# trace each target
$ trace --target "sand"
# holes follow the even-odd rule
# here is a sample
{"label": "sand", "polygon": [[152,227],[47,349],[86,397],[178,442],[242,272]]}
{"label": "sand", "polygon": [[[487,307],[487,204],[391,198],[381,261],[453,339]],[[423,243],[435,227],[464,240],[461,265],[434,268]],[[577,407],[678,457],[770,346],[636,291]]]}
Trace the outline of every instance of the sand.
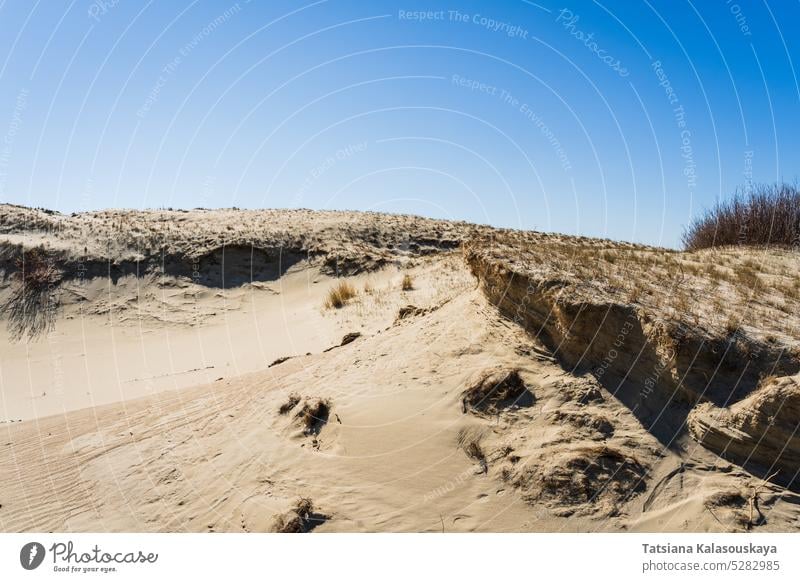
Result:
{"label": "sand", "polygon": [[[205,284],[192,277],[150,269],[145,275],[97,276],[67,279],[59,287],[59,311],[54,327],[41,337],[14,342],[6,330],[0,336],[2,407],[0,430],[0,531],[447,531],[795,531],[800,524],[799,495],[741,459],[729,459],[682,425],[691,407],[685,401],[671,403],[661,412],[672,433],[669,441],[632,404],[626,388],[617,390],[588,367],[575,366],[551,341],[508,314],[462,251],[448,244],[423,252],[430,229],[470,238],[475,232],[427,222],[417,231],[410,220],[401,221],[409,244],[396,253],[377,243],[365,265],[354,264],[338,278],[323,254],[294,261],[288,268],[228,287]],[[80,241],[45,230],[30,233],[6,232],[8,245],[45,239],[71,255]],[[326,293],[342,280],[352,283],[358,294],[341,309],[324,308]],[[375,231],[391,234],[398,218],[370,215]],[[8,266],[2,294],[15,284]],[[414,281],[412,290],[401,289],[406,274]],[[529,277],[519,266],[503,272]],[[505,293],[513,297],[513,282],[508,279]],[[781,390],[791,390],[791,380],[782,380]]]}

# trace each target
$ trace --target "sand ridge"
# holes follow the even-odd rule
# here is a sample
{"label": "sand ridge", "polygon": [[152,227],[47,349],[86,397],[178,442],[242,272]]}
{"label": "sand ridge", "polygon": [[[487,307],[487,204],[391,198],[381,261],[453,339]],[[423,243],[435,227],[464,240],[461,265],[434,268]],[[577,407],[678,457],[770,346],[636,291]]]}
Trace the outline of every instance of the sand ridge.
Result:
{"label": "sand ridge", "polygon": [[[679,343],[696,355],[701,344],[759,351],[747,359],[753,367],[769,362],[780,379],[727,383],[738,371],[735,361],[711,375],[717,382],[698,384],[709,363],[688,367],[690,382],[674,382],[687,354],[664,359],[676,311],[668,301],[657,305],[658,261],[703,264],[703,254],[683,254],[625,244],[534,233],[511,233],[456,223],[370,214],[293,211],[106,212],[72,217],[3,206],[4,272],[0,300],[5,300],[15,284],[14,256],[47,241],[47,255],[62,272],[55,325],[44,337],[16,342],[2,337],[3,422],[0,426],[0,530],[17,531],[795,531],[800,520],[794,483],[774,479],[753,441],[766,442],[785,473],[796,461],[790,414],[781,417],[781,403],[794,401],[792,318],[774,316],[785,304],[770,300],[724,345],[726,328],[692,308]],[[128,264],[134,245],[121,238],[117,249],[99,244],[124,218],[139,224],[139,231],[174,235]],[[791,303],[779,266],[797,259],[777,251],[755,278]],[[209,242],[197,253],[169,224],[179,214],[198,229],[189,236]],[[356,293],[340,308],[325,308],[326,293],[345,281]],[[644,408],[636,406],[655,364],[663,369]],[[267,242],[294,240],[288,265],[268,248]],[[625,273],[642,277],[638,294],[614,282]],[[696,266],[689,289],[704,289],[711,275]],[[99,223],[97,241],[77,225]],[[732,282],[722,276],[716,287],[730,294]],[[622,333],[620,355],[606,358]],[[78,278],[80,263],[98,270]],[[792,454],[775,456],[782,442]],[[213,242],[214,231],[234,230]]]}

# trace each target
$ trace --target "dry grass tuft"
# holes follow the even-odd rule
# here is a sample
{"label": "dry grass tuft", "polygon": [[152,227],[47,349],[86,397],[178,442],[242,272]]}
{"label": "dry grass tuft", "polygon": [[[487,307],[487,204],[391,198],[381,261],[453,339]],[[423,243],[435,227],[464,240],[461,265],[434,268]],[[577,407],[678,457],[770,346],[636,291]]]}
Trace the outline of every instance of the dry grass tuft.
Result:
{"label": "dry grass tuft", "polygon": [[330,415],[331,407],[330,401],[326,399],[320,399],[304,403],[302,407],[296,416],[300,421],[305,435],[317,435],[327,423]]}
{"label": "dry grass tuft", "polygon": [[482,432],[469,428],[462,428],[458,434],[458,447],[463,450],[468,457],[479,464],[480,472],[484,473],[488,472],[488,464],[486,456],[482,448],[480,443],[482,436]]}
{"label": "dry grass tuft", "polygon": [[409,274],[405,274],[402,280],[401,287],[403,291],[410,291],[414,289],[414,284],[413,277]]}
{"label": "dry grass tuft", "polygon": [[62,277],[60,270],[55,265],[55,261],[41,247],[23,251],[14,262],[16,271],[12,276],[14,283],[10,296],[2,306],[2,311],[8,316],[8,329],[12,340],[18,341],[25,337],[33,339],[53,329],[58,305],[56,293]]}
{"label": "dry grass tuft", "polygon": [[747,501],[740,491],[736,490],[725,490],[716,492],[708,496],[704,501],[704,505],[711,508],[722,507],[743,507]]}
{"label": "dry grass tuft", "polygon": [[533,402],[534,398],[516,369],[507,369],[497,368],[482,372],[472,384],[462,395],[462,412],[470,412],[478,415],[499,413],[502,409],[530,406]]}
{"label": "dry grass tuft", "polygon": [[300,401],[300,397],[296,393],[292,393],[288,398],[288,400],[279,407],[279,413],[282,415],[288,414]]}
{"label": "dry grass tuft", "polygon": [[329,309],[338,309],[342,307],[357,295],[357,291],[353,285],[346,281],[341,281],[334,285],[329,291],[325,301],[325,307]]}
{"label": "dry grass tuft", "polygon": [[314,502],[309,498],[305,497],[298,500],[288,514],[276,516],[274,529],[276,533],[307,533],[328,520],[330,516],[315,511],[315,507]]}
{"label": "dry grass tuft", "polygon": [[604,445],[570,448],[542,457],[540,466],[530,466],[515,480],[515,484],[523,489],[523,498],[532,503],[541,503],[568,510],[570,506],[581,506],[581,512],[597,513],[601,512],[610,516],[618,514],[618,505],[645,489],[646,468],[635,458],[616,449]]}
{"label": "dry grass tuft", "polygon": [[741,328],[741,323],[739,318],[734,315],[730,315],[726,321],[724,327],[725,333],[730,337],[732,337],[739,333]]}

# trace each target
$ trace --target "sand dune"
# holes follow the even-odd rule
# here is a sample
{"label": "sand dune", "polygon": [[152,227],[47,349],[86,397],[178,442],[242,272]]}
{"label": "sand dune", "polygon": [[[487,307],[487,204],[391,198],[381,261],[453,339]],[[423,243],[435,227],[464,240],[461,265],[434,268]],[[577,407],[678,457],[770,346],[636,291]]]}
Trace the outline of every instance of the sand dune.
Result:
{"label": "sand dune", "polygon": [[[4,205],[0,209],[1,301],[7,305],[20,281],[20,261],[35,246],[57,273],[57,282],[41,292],[54,317],[42,335],[18,339],[8,330],[0,337],[2,402],[0,432],[0,530],[9,531],[795,531],[800,524],[795,403],[798,388],[797,253],[726,250],[713,256],[562,236],[500,231],[481,226],[376,214],[293,211],[102,212],[72,217]],[[324,307],[329,290],[344,280],[357,292],[340,308]],[[747,266],[750,288],[739,274]]]}

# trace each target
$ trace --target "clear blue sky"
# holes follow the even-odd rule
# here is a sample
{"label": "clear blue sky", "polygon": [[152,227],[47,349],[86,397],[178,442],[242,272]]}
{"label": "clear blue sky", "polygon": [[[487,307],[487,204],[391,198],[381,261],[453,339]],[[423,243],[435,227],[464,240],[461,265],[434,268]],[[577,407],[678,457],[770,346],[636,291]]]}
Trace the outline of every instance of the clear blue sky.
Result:
{"label": "clear blue sky", "polygon": [[450,2],[333,0],[248,2],[96,0],[0,0],[0,201],[74,211],[114,207],[293,207],[382,210],[676,246],[690,217],[748,182],[795,181],[800,163],[800,92],[798,85],[800,3],[785,1],[670,0]]}

